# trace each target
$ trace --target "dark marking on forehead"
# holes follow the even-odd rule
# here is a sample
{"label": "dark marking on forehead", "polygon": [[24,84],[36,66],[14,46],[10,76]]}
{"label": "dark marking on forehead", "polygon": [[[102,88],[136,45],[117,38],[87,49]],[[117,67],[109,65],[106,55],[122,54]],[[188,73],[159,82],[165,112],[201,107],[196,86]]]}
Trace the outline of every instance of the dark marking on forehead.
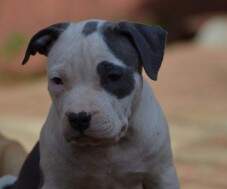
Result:
{"label": "dark marking on forehead", "polygon": [[91,34],[97,30],[98,22],[94,21],[89,21],[91,22],[88,22],[85,24],[83,29],[82,32],[85,36],[87,36]]}
{"label": "dark marking on forehead", "polygon": [[107,22],[105,23],[104,23],[101,29],[102,35],[103,33],[103,38],[105,42],[111,51],[115,56],[115,57],[119,59],[128,66],[133,68],[136,71],[140,73],[141,73],[142,67],[140,62],[140,58],[137,52],[136,48],[131,41],[127,36],[117,31],[115,23]]}
{"label": "dark marking on forehead", "polygon": [[129,95],[130,95],[134,88],[135,84],[134,75],[133,76],[134,73],[132,68],[119,66],[107,61],[103,61],[97,65],[97,72],[100,78],[100,85],[109,93],[115,96],[119,99],[121,99]]}

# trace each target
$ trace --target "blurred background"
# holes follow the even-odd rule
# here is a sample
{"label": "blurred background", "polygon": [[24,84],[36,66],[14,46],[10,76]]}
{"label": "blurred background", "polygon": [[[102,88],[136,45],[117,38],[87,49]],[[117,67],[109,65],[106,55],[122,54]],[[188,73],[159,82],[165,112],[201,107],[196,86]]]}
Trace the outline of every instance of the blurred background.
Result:
{"label": "blurred background", "polygon": [[50,0],[31,1],[27,0],[16,1],[12,0],[0,0],[0,131],[0,176],[8,173],[17,174],[23,160],[38,138],[40,129],[46,118],[50,102],[47,90],[45,67],[46,58],[38,55],[32,58],[26,66],[20,65],[27,44],[32,35],[40,29],[57,22],[66,21],[79,21],[84,19],[95,18],[107,19],[116,21],[121,20],[127,20],[160,25],[168,31],[168,42],[164,61],[160,71],[158,81],[150,83],[166,114],[169,124],[177,169],[182,188],[187,189],[227,189],[227,174],[227,0],[221,0],[129,0],[66,0],[62,1]]}

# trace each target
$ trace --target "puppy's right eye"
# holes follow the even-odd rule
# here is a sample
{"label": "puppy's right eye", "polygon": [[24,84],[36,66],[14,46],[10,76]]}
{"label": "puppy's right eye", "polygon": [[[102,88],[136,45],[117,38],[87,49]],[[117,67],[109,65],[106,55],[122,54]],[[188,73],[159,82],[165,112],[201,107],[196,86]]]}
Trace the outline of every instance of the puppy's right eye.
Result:
{"label": "puppy's right eye", "polygon": [[122,77],[123,75],[123,71],[119,69],[120,70],[115,69],[117,70],[113,70],[108,73],[107,74],[108,81],[109,80],[113,82],[119,81]]}
{"label": "puppy's right eye", "polygon": [[53,77],[51,80],[54,84],[59,85],[63,85],[63,82],[61,78],[57,77]]}

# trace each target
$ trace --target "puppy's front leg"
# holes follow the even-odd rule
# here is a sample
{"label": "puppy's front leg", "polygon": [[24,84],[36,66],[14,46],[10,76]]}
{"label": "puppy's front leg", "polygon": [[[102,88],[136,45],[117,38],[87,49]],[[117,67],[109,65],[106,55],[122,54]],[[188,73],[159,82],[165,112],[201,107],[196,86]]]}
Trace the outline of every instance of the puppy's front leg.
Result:
{"label": "puppy's front leg", "polygon": [[40,189],[57,189],[55,187],[47,185],[45,185]]}
{"label": "puppy's front leg", "polygon": [[43,185],[41,189],[55,189],[57,188],[51,185],[46,184],[44,185]]}
{"label": "puppy's front leg", "polygon": [[57,183],[53,183],[47,182],[45,183],[44,183],[42,187],[39,189],[58,189],[62,188],[61,189],[69,188],[71,187],[67,187],[67,183],[62,184],[64,185]]}
{"label": "puppy's front leg", "polygon": [[147,174],[144,179],[143,185],[143,189],[180,189],[178,179],[176,174],[175,167],[173,166],[166,168],[158,175],[156,173],[154,177],[154,174]]}

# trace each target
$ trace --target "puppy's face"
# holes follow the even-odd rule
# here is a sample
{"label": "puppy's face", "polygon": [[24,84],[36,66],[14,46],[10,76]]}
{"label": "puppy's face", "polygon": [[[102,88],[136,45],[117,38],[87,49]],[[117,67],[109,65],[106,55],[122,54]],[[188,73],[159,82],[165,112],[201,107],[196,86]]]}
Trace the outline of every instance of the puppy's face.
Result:
{"label": "puppy's face", "polygon": [[48,87],[59,122],[58,127],[52,131],[64,136],[67,142],[79,145],[97,145],[107,143],[117,142],[126,134],[133,111],[138,103],[142,85],[141,71],[143,58],[138,45],[132,38],[135,31],[130,32],[130,27],[122,26],[124,30],[119,30],[119,25],[113,23],[102,21],[85,21],[85,22],[65,24],[66,25],[55,25],[47,31],[32,37],[38,42],[32,47],[34,40],[30,42],[30,50],[29,54],[35,54],[36,51],[42,54],[48,55]]}
{"label": "puppy's face", "polygon": [[[131,65],[127,65],[121,60],[117,58],[108,45],[107,40],[111,40],[108,34],[110,34],[107,28],[104,28],[104,23],[93,22],[87,23],[71,24],[68,28],[61,36],[52,48],[49,54],[48,65],[48,87],[58,114],[61,127],[60,129],[67,141],[79,142],[83,143],[87,142],[98,143],[103,140],[117,141],[120,137],[124,135],[128,127],[128,120],[131,114],[132,106],[141,85],[141,79],[137,70]],[[91,33],[87,34],[84,29],[91,26],[96,23],[96,29]],[[127,50],[136,51],[130,44],[125,41],[125,46]],[[137,58],[135,51],[130,55],[127,57],[136,62],[131,58]]]}

